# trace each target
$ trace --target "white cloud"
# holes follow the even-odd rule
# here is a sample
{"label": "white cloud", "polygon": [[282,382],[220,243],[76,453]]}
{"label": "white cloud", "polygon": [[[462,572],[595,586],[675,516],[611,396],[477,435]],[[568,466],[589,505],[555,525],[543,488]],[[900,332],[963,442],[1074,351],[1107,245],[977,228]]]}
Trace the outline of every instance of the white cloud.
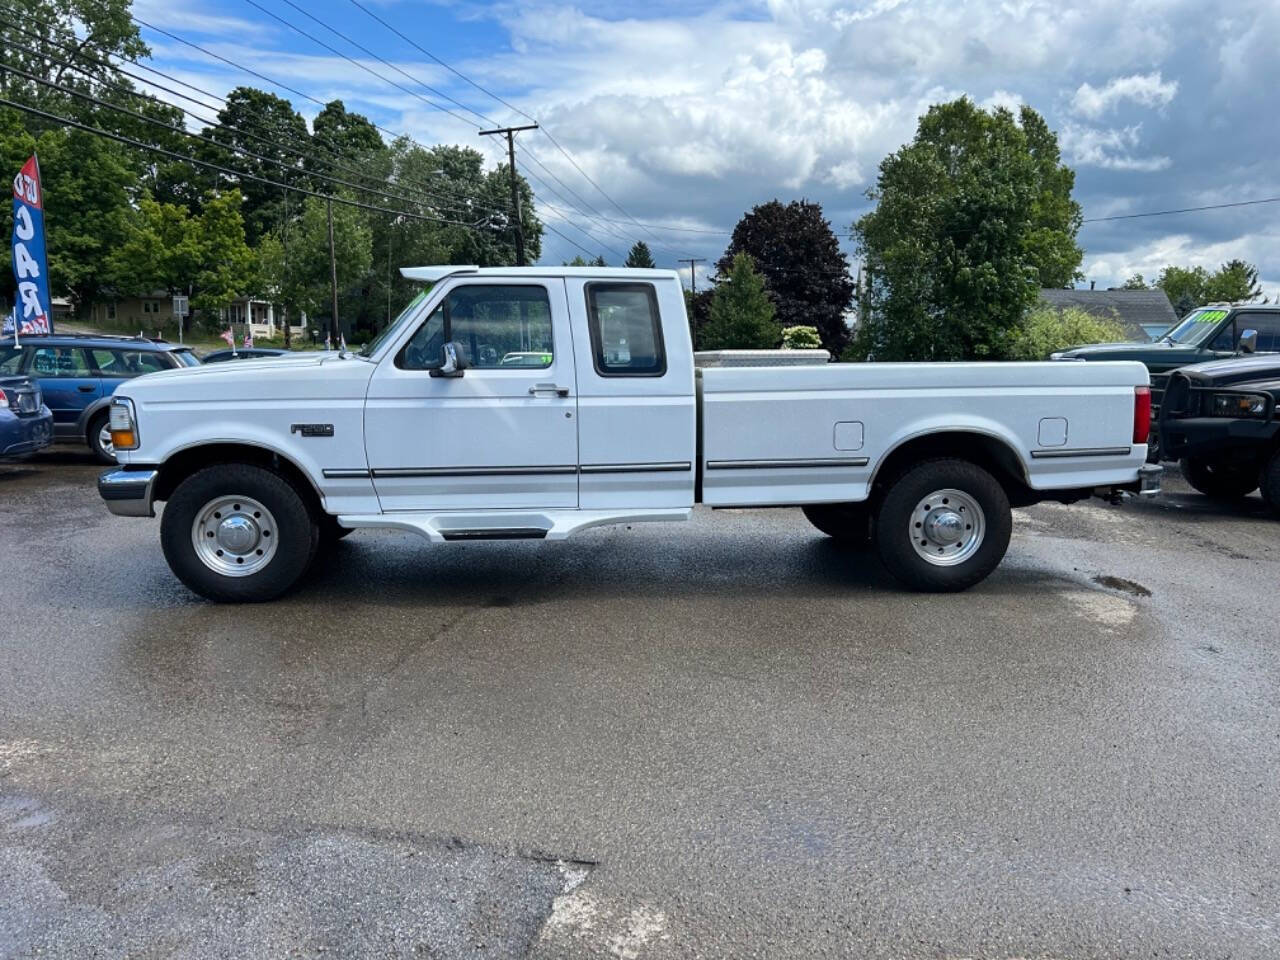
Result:
{"label": "white cloud", "polygon": [[1093,166],[1113,170],[1143,172],[1149,173],[1166,169],[1172,164],[1168,156],[1134,156],[1132,151],[1140,145],[1141,124],[1120,128],[1101,129],[1083,126],[1068,122],[1060,131],[1060,142],[1063,153],[1069,162],[1081,166]]}
{"label": "white cloud", "polygon": [[1178,83],[1174,81],[1164,81],[1160,70],[1146,74],[1137,74],[1113,78],[1099,89],[1086,82],[1076,90],[1071,106],[1073,113],[1092,119],[1097,119],[1126,101],[1149,107],[1163,107],[1171,103],[1178,91]]}

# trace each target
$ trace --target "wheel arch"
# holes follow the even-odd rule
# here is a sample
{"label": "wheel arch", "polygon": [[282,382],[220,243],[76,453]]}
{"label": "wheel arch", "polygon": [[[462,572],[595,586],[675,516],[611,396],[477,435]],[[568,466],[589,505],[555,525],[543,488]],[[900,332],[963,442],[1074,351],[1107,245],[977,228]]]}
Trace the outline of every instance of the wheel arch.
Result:
{"label": "wheel arch", "polygon": [[85,440],[89,441],[89,428],[95,418],[101,413],[108,409],[113,399],[113,395],[108,395],[95,400],[79,413],[78,430]]}
{"label": "wheel arch", "polygon": [[900,439],[877,463],[868,484],[873,496],[882,493],[883,486],[912,464],[934,459],[953,458],[970,462],[990,472],[1003,487],[1012,505],[1026,505],[1042,498],[1029,486],[1028,466],[1007,439],[997,434],[974,428],[963,428],[919,433]]}
{"label": "wheel arch", "polygon": [[181,482],[199,470],[220,463],[245,463],[270,469],[288,478],[309,502],[314,510],[322,510],[323,496],[310,475],[289,456],[266,445],[241,441],[228,441],[195,444],[175,451],[161,464],[155,483],[153,500],[166,501]]}

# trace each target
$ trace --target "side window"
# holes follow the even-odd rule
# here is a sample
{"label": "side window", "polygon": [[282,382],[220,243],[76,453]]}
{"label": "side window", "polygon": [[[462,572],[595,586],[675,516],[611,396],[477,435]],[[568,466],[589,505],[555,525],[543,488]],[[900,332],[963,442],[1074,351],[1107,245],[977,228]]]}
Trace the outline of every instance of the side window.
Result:
{"label": "side window", "polygon": [[0,346],[0,374],[16,374],[20,372],[23,353],[23,348],[10,346]]}
{"label": "side window", "polygon": [[1260,312],[1256,313],[1238,315],[1236,319],[1236,328],[1241,334],[1247,329],[1253,329],[1257,331],[1256,352],[1280,352],[1280,312]]}
{"label": "side window", "polygon": [[596,371],[602,376],[661,376],[667,371],[656,295],[653,285],[644,283],[589,283],[586,288],[589,327]]}
{"label": "side window", "polygon": [[1235,331],[1237,326],[1233,321],[1229,321],[1213,338],[1207,345],[1207,349],[1218,352],[1229,352],[1236,350],[1237,339]]}
{"label": "side window", "polygon": [[454,288],[421,326],[397,358],[397,365],[405,369],[429,369],[439,365],[441,347],[447,339],[459,343],[468,366],[479,369],[546,368],[553,363],[551,306],[546,288],[540,285],[531,286],[464,284]]}
{"label": "side window", "polygon": [[39,347],[35,350],[31,367],[31,372],[38,377],[77,378],[87,378],[92,376],[86,355],[80,348]]}

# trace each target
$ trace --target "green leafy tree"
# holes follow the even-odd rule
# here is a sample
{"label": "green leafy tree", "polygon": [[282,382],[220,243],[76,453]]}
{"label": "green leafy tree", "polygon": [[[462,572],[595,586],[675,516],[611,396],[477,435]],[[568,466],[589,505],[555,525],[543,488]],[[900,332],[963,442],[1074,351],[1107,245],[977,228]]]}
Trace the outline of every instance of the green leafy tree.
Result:
{"label": "green leafy tree", "polygon": [[1117,320],[1100,318],[1080,308],[1070,307],[1060,310],[1041,301],[1029,310],[1023,322],[1013,336],[1007,352],[1007,358],[1013,360],[1035,361],[1046,360],[1053,352],[1084,344],[1118,342],[1127,339],[1123,328]]}
{"label": "green leafy tree", "polygon": [[751,257],[744,253],[737,253],[731,262],[726,277],[717,284],[711,299],[708,321],[701,332],[701,349],[710,350],[733,349],[762,349],[776,347],[781,335],[775,319],[775,309],[766,290],[763,276],[756,269]]}
{"label": "green leafy tree", "polygon": [[802,201],[785,204],[775,200],[754,207],[735,227],[728,249],[716,266],[721,275],[730,275],[738,253],[747,253],[763,275],[779,321],[783,326],[810,325],[817,327],[824,347],[837,355],[849,339],[845,318],[853,299],[854,285],[849,273],[848,262],[818,204]]}
{"label": "green leafy tree", "polygon": [[1125,281],[1122,285],[1120,289],[1127,290],[1145,290],[1149,289],[1142,273],[1137,273]]}
{"label": "green leafy tree", "polygon": [[702,333],[710,319],[710,307],[714,293],[714,289],[703,288],[695,293],[687,289],[683,291],[685,300],[687,319],[689,326],[692,343],[696,349],[704,349]]}
{"label": "green leafy tree", "polygon": [[630,250],[624,266],[631,268],[654,268],[656,265],[647,244],[643,241],[637,241]]}
{"label": "green leafy tree", "polygon": [[1171,265],[1162,270],[1155,285],[1164,291],[1180,316],[1210,302],[1253,302],[1263,295],[1258,280],[1258,270],[1256,266],[1240,259],[1234,259],[1222,265],[1218,271],[1211,273],[1203,267],[1197,266],[1188,268]]}
{"label": "green leafy tree", "polygon": [[914,140],[881,162],[877,184],[869,193],[877,207],[853,225],[859,249],[866,262],[866,281],[855,354],[883,360],[942,360],[999,359],[1008,355],[1010,344],[1042,285],[1064,286],[1081,260],[1074,238],[1080,212],[1069,196],[1073,177],[1059,163],[1053,137],[1034,112],[1024,107],[1019,119],[1002,107],[989,113],[963,98],[932,107],[920,121]]}
{"label": "green leafy tree", "polygon": [[782,329],[782,349],[816,349],[821,347],[821,341],[816,327],[810,326],[790,326]]}
{"label": "green leafy tree", "polygon": [[[305,185],[301,155],[309,149],[309,135],[305,121],[289,101],[267,92],[248,87],[236,87],[227,96],[225,105],[217,114],[218,126],[205,129],[202,134],[234,150],[200,143],[196,150],[200,157],[233,170],[279,183]],[[247,176],[236,178],[244,201],[244,217],[247,242],[254,247],[262,236],[279,226],[285,214],[284,190]],[[200,178],[203,188],[201,194],[218,185],[223,175],[207,170],[192,176]],[[266,158],[261,160],[236,153],[237,149]]]}

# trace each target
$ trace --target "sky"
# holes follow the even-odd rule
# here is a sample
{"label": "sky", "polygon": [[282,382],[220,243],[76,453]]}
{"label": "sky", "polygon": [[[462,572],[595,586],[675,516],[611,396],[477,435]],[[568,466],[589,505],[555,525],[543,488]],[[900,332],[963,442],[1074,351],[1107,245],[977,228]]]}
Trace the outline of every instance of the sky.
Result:
{"label": "sky", "polygon": [[[818,201],[839,235],[872,206],[866,196],[882,159],[910,140],[927,106],[965,94],[985,106],[1028,104],[1046,117],[1077,176],[1075,195],[1088,219],[1280,196],[1280,127],[1274,107],[1280,88],[1280,2],[1240,0],[1228,6],[1196,0],[987,0],[796,0],[574,4],[548,0],[484,3],[414,0],[281,0],[134,0],[134,15],[323,102],[336,98],[384,127],[428,145],[440,142],[475,146],[495,163],[506,157],[498,138],[479,137],[478,126],[539,122],[547,129],[518,135],[518,166],[529,176],[546,225],[542,262],[557,263],[588,252],[619,264],[635,239],[647,242],[660,266],[675,267],[679,258],[703,258],[699,280],[722,254],[734,224],[752,206],[773,199]],[[1280,295],[1280,202],[1169,216],[1085,223],[1079,238],[1085,251],[1082,286],[1113,287],[1139,271],[1151,281],[1165,264],[1216,266],[1237,256],[1258,264],[1267,294]],[[286,96],[309,121],[319,106],[144,28],[156,67],[219,94],[246,83]],[[412,41],[402,39],[359,7],[357,1]],[[854,246],[841,240],[856,270]]]}

